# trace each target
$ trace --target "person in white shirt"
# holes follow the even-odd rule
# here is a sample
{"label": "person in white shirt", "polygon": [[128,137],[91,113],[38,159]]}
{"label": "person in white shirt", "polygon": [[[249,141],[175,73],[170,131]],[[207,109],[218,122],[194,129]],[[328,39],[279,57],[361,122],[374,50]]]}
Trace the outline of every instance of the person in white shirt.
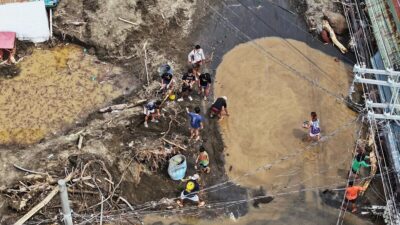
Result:
{"label": "person in white shirt", "polygon": [[193,68],[193,72],[197,78],[197,80],[200,74],[200,68],[202,64],[203,64],[205,60],[205,56],[203,50],[200,45],[196,45],[193,50],[189,53],[188,57],[188,61],[190,65],[191,64]]}

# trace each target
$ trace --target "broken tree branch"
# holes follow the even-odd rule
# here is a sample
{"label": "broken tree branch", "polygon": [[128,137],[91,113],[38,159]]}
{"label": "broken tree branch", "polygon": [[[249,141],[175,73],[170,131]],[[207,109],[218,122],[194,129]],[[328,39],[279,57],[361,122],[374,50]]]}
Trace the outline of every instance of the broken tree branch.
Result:
{"label": "broken tree branch", "polygon": [[[26,214],[15,223],[14,225],[22,225],[42,208],[49,203],[52,199],[59,191],[60,190],[58,185],[56,186],[55,186],[53,190],[48,194],[46,198],[45,198],[38,204],[34,207]],[[69,182],[75,174],[75,172],[71,172],[68,176],[64,178],[65,182]]]}
{"label": "broken tree branch", "polygon": [[146,99],[142,99],[144,100],[139,100],[134,103],[130,104],[119,104],[106,107],[99,110],[100,113],[103,113],[115,111],[120,111],[131,108],[138,106],[146,102],[148,100]]}
{"label": "broken tree branch", "polygon": [[164,138],[161,139],[166,142],[167,142],[167,143],[175,146],[185,151],[188,150],[186,148],[179,145],[175,143]]}
{"label": "broken tree branch", "polygon": [[26,169],[19,166],[15,164],[13,164],[14,167],[22,171],[34,174],[36,174],[48,176],[48,174],[46,173],[38,172]]}
{"label": "broken tree branch", "polygon": [[144,44],[143,48],[144,52],[145,66],[146,75],[147,81],[147,86],[148,86],[150,85],[149,80],[149,76],[147,64],[147,50],[146,48],[147,44],[147,40]]}
{"label": "broken tree branch", "polygon": [[133,211],[134,211],[134,209],[130,203],[124,198],[120,196],[119,195],[119,199],[123,201],[126,205],[128,205],[129,208]]}
{"label": "broken tree branch", "polygon": [[139,24],[129,21],[120,17],[118,17],[118,20],[122,21],[129,24],[137,26],[138,24],[139,26]]}

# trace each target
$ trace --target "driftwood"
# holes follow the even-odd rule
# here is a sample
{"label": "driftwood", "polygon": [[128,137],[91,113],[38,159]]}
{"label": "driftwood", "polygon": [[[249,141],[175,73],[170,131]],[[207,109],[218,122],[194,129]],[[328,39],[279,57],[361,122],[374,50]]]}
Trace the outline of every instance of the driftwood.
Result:
{"label": "driftwood", "polygon": [[[14,225],[21,225],[23,224],[30,218],[35,214],[42,208],[50,202],[55,195],[59,192],[59,187],[57,186],[59,185],[55,186],[53,190],[49,193],[45,199],[44,199],[38,204],[34,207],[26,214],[15,223]],[[74,172],[71,172],[68,176],[63,179],[67,182],[70,181],[75,174]]]}
{"label": "driftwood", "polygon": [[80,134],[78,142],[78,146],[77,146],[79,150],[81,150],[83,141],[83,136],[81,135]]}
{"label": "driftwood", "polygon": [[129,21],[120,17],[118,17],[118,20],[122,21],[129,24],[137,26],[138,24],[139,26],[139,24]]}
{"label": "driftwood", "polygon": [[46,173],[38,172],[26,169],[19,166],[15,164],[13,164],[14,167],[22,171],[34,174],[44,175],[46,176],[50,176]]}
{"label": "driftwood", "polygon": [[169,144],[170,144],[179,148],[185,151],[187,150],[185,147],[181,146],[180,145],[168,140],[164,138],[162,138],[162,140]]}
{"label": "driftwood", "polygon": [[135,107],[144,103],[148,100],[144,99],[143,100],[139,100],[134,103],[130,104],[119,104],[106,107],[99,110],[100,113],[103,113],[115,111],[120,111],[131,108]]}
{"label": "driftwood", "polygon": [[323,20],[322,22],[323,26],[323,30],[324,29],[329,32],[329,35],[334,45],[336,45],[343,54],[346,54],[344,53],[348,52],[347,48],[342,45],[344,44],[342,44],[338,41],[335,33],[327,20]]}
{"label": "driftwood", "polygon": [[149,77],[148,67],[147,62],[148,61],[147,56],[147,51],[146,47],[148,42],[146,41],[144,44],[143,48],[144,54],[145,72],[146,71],[147,86],[150,86]]}
{"label": "driftwood", "polygon": [[123,197],[119,197],[118,199],[123,201],[126,205],[128,205],[129,208],[133,211],[134,211],[134,209],[130,203],[124,198]]}

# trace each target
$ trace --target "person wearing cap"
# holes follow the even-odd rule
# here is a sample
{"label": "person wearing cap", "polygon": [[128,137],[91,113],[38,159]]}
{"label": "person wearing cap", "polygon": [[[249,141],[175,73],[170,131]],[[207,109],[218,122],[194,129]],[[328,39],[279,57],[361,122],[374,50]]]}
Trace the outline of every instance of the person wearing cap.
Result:
{"label": "person wearing cap", "polygon": [[151,119],[151,121],[157,123],[161,115],[160,112],[160,108],[161,102],[159,101],[154,101],[152,100],[148,102],[144,107],[145,120],[144,125],[147,129],[148,127],[148,121],[150,117]]}
{"label": "person wearing cap", "polygon": [[200,152],[197,158],[196,159],[195,166],[196,164],[195,169],[197,169],[197,165],[201,166],[200,167],[200,170],[205,173],[210,173],[209,161],[209,157],[207,152],[204,147],[205,146],[201,146],[200,148]]}
{"label": "person wearing cap", "polygon": [[219,120],[222,120],[224,115],[229,116],[229,114],[227,108],[227,98],[226,96],[222,96],[222,97],[217,98],[215,102],[212,104],[210,112],[210,117],[212,118],[216,115],[218,116]]}
{"label": "person wearing cap", "polygon": [[358,193],[366,190],[366,189],[360,186],[355,186],[353,185],[353,181],[351,181],[348,183],[348,187],[346,188],[345,195],[346,200],[352,204],[352,212],[354,213],[357,211],[356,202],[358,195]]}
{"label": "person wearing cap", "polygon": [[201,110],[200,109],[199,107],[195,107],[194,112],[190,112],[188,108],[185,109],[190,117],[190,123],[191,129],[190,127],[191,134],[190,139],[194,139],[196,141],[200,140],[200,130],[204,128],[203,123],[203,117],[199,114]]}
{"label": "person wearing cap", "polygon": [[211,75],[210,74],[206,72],[207,73],[202,73],[199,78],[199,83],[200,87],[199,94],[201,94],[202,95],[204,100],[206,101],[208,96],[212,81],[211,79]]}
{"label": "person wearing cap", "polygon": [[192,202],[197,203],[199,207],[206,205],[205,204],[205,202],[200,200],[199,196],[200,186],[197,181],[199,178],[199,177],[196,173],[193,177],[189,177],[189,178],[186,183],[185,188],[181,193],[181,194],[179,198],[181,199],[177,200],[177,204],[181,207],[185,206],[184,205],[184,201],[187,200],[191,201]]}
{"label": "person wearing cap", "polygon": [[198,77],[200,74],[200,68],[202,64],[203,64],[205,60],[205,56],[203,50],[200,45],[196,45],[192,51],[188,54],[188,63],[192,65],[195,76]]}
{"label": "person wearing cap", "polygon": [[181,98],[177,100],[182,102],[184,97],[188,97],[191,102],[193,100],[189,93],[191,93],[193,89],[193,85],[195,84],[196,80],[196,78],[194,74],[193,73],[193,69],[191,68],[189,68],[187,72],[187,73],[184,74],[182,78],[183,84],[182,82],[182,87]]}

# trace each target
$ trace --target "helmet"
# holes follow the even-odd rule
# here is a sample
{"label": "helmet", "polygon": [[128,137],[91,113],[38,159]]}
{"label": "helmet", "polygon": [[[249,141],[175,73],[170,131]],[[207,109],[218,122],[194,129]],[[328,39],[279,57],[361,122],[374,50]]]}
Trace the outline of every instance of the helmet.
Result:
{"label": "helmet", "polygon": [[226,96],[223,96],[221,97],[227,101],[228,100]]}
{"label": "helmet", "polygon": [[176,98],[177,97],[173,94],[171,94],[170,96],[169,94],[169,99],[170,101],[174,101]]}
{"label": "helmet", "polygon": [[186,190],[187,192],[191,192],[195,187],[195,183],[193,181],[189,181],[186,185]]}

